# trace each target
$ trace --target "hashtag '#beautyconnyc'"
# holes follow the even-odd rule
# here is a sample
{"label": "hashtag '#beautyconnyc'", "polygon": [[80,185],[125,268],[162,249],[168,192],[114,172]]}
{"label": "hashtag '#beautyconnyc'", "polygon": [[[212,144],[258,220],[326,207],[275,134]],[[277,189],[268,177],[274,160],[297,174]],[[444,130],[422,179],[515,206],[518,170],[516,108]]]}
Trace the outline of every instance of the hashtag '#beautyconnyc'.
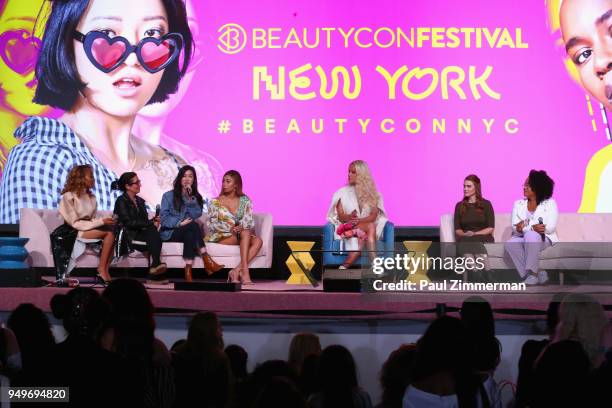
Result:
{"label": "hashtag '#beautyconnyc'", "polygon": [[231,124],[229,120],[221,120],[218,124],[218,132],[221,134],[228,134],[231,128]]}

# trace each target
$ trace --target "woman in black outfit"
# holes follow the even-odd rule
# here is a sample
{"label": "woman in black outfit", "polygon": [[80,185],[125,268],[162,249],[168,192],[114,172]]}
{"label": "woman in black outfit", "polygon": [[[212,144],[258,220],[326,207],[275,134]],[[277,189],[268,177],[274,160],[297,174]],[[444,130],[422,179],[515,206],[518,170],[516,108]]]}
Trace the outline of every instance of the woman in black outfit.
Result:
{"label": "woman in black outfit", "polygon": [[[115,234],[116,238],[115,256],[121,256],[126,255],[135,249],[149,254],[151,261],[149,271],[150,278],[157,281],[163,280],[160,276],[167,270],[167,265],[161,262],[160,258],[162,243],[158,229],[160,221],[159,214],[149,220],[144,200],[136,194],[140,193],[141,182],[136,173],[132,172],[126,172],[117,180],[113,182],[111,188],[120,190],[124,193],[116,199],[114,210],[114,217],[116,218],[119,231]],[[132,241],[146,242],[145,246]]]}

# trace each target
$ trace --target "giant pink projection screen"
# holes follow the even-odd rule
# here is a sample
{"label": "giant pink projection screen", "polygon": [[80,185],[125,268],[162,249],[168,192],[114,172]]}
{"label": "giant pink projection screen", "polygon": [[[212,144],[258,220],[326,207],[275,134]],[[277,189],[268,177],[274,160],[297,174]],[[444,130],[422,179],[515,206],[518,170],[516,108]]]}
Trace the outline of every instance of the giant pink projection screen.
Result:
{"label": "giant pink projection screen", "polygon": [[252,198],[256,212],[271,212],[277,225],[323,225],[332,193],[346,182],[348,162],[364,159],[369,165],[391,221],[400,226],[437,225],[442,214],[451,212],[462,195],[463,178],[471,172],[481,177],[484,197],[491,200],[497,213],[510,213],[514,199],[522,198],[522,185],[530,169],[545,169],[556,182],[554,195],[562,212],[610,211],[612,197],[600,197],[599,185],[585,190],[586,169],[596,153],[609,146],[604,112],[597,101],[588,95],[568,67],[555,16],[556,1],[546,6],[543,1],[438,0],[416,1],[388,0],[281,1],[277,0],[193,0],[190,5],[193,31],[197,41],[196,65],[185,78],[173,109],[166,109],[162,145],[166,139],[184,145],[187,159],[215,163],[219,170],[237,169],[243,174],[245,192]]}

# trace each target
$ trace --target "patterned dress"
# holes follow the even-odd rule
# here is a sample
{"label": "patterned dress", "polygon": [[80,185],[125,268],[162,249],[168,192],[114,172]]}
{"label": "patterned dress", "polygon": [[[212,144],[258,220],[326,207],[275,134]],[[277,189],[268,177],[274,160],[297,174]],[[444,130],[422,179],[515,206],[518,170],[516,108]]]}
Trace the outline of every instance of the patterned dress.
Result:
{"label": "patterned dress", "polygon": [[255,225],[252,208],[252,201],[245,195],[240,197],[238,208],[235,215],[228,208],[222,205],[218,199],[214,199],[209,205],[208,210],[208,217],[207,224],[209,232],[205,240],[209,242],[218,242],[233,235],[231,229],[239,224],[245,229],[253,230]]}

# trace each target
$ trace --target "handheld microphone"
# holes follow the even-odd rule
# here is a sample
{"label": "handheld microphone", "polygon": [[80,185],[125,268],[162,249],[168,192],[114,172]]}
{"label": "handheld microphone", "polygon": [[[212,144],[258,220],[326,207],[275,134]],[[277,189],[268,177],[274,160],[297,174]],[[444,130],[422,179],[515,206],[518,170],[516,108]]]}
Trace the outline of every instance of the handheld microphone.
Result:
{"label": "handheld microphone", "polygon": [[155,208],[155,217],[158,217],[160,214],[160,208],[161,210],[160,204],[157,204]]}
{"label": "handheld microphone", "polygon": [[[544,218],[540,217],[538,219],[540,225],[543,224],[543,219]],[[542,241],[545,241],[545,234],[543,233],[539,234],[541,235]]]}

